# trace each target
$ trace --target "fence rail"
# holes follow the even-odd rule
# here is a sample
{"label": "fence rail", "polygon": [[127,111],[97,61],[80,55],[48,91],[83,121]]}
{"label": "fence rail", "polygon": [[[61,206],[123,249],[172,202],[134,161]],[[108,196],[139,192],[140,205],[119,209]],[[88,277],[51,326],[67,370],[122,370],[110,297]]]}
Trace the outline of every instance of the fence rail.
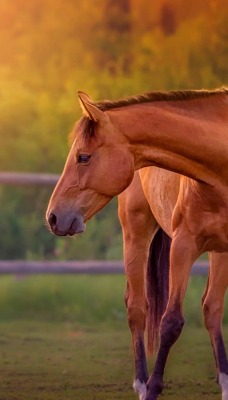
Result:
{"label": "fence rail", "polygon": [[[124,274],[124,266],[122,260],[116,261],[92,260],[94,261],[34,261],[14,260],[16,261],[8,260],[0,260],[0,274],[15,274],[19,275],[36,274]],[[199,261],[194,264],[192,271],[192,275],[208,275],[208,261]]]}
{"label": "fence rail", "polygon": [[[15,274],[19,275],[36,274],[123,274],[124,270],[123,261],[105,261],[101,260],[91,261],[38,261],[16,260],[0,260],[0,274]],[[33,173],[2,172],[0,173],[0,184],[19,185],[37,185],[46,186],[44,185],[54,186],[57,182],[59,175],[55,174]],[[195,263],[192,269],[192,275],[207,275],[208,271],[208,262],[201,261]]]}
{"label": "fence rail", "polygon": [[37,173],[27,173],[7,172],[0,172],[0,184],[21,185],[52,185],[54,186],[57,182],[59,175],[55,174]]}

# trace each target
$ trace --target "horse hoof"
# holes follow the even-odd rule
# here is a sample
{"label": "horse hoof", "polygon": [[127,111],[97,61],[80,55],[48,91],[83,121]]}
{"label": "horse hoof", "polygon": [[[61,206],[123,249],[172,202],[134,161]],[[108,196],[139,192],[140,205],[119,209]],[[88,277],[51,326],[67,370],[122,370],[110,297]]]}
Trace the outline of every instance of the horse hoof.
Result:
{"label": "horse hoof", "polygon": [[146,388],[146,384],[142,382],[138,379],[136,380],[135,380],[133,384],[133,388],[135,391],[139,396],[139,400],[146,400],[147,389]]}
{"label": "horse hoof", "polygon": [[219,376],[219,384],[222,390],[222,400],[228,400],[228,375],[224,373],[220,373]]}

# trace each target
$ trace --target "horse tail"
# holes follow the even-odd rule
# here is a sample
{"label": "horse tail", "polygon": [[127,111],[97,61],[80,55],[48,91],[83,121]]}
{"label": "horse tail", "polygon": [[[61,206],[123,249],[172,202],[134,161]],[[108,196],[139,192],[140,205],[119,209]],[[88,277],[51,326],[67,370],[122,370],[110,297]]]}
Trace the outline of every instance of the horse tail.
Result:
{"label": "horse tail", "polygon": [[146,288],[148,305],[147,316],[147,347],[150,354],[157,349],[159,333],[159,328],[162,316],[166,308],[169,290],[169,257],[171,241],[170,237],[160,228],[159,228],[151,242],[148,259],[146,283]]}

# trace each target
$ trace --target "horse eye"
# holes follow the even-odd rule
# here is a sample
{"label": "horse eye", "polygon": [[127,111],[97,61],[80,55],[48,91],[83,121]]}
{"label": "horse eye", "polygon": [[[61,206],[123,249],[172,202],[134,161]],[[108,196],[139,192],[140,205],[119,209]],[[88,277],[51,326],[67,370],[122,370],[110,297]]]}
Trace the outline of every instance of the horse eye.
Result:
{"label": "horse eye", "polygon": [[90,160],[91,156],[92,155],[83,154],[79,154],[77,160],[78,158],[78,163],[86,163]]}

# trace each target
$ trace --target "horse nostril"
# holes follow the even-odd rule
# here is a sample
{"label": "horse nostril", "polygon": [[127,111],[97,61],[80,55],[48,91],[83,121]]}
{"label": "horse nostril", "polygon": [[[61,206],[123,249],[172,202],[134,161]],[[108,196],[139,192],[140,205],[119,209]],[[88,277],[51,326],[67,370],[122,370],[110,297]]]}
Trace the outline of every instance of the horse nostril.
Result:
{"label": "horse nostril", "polygon": [[48,222],[51,227],[52,227],[56,226],[57,222],[57,218],[55,214],[51,213],[48,219]]}

